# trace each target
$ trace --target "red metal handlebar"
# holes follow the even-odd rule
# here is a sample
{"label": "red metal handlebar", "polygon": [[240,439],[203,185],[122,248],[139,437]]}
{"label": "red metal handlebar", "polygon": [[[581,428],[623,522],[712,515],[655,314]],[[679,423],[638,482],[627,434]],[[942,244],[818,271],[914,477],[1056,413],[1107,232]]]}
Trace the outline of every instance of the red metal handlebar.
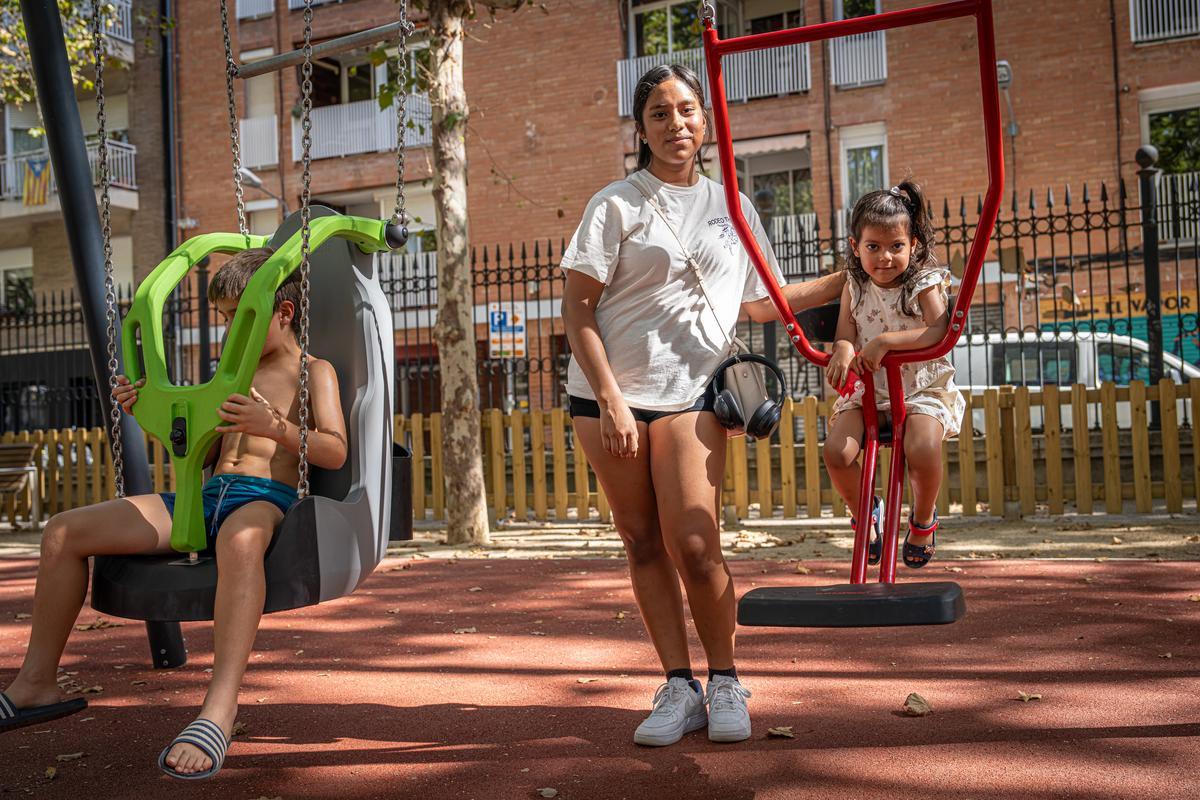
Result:
{"label": "red metal handlebar", "polygon": [[724,55],[970,16],[976,17],[988,175],[988,185],[954,308],[950,310],[950,323],[941,343],[918,350],[888,352],[881,366],[896,367],[903,363],[929,360],[947,354],[954,346],[966,325],[966,318],[998,214],[1003,186],[1003,162],[999,94],[995,73],[995,43],[991,0],[957,0],[945,3],[767,33],[721,40],[711,21],[706,19],[704,37],[705,59],[712,100],[715,134],[729,215],[762,280],[793,345],[806,358],[819,366],[826,366],[831,355],[814,349],[796,321],[742,212],[720,59]]}

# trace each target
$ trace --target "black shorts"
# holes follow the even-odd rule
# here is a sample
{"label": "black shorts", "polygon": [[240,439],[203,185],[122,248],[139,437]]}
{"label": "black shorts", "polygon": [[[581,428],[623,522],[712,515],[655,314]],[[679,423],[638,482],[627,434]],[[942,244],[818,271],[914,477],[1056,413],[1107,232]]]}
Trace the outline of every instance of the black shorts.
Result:
{"label": "black shorts", "polygon": [[[648,425],[659,419],[683,413],[706,411],[712,411],[715,397],[711,391],[706,391],[691,407],[675,411],[655,411],[630,407],[630,410],[636,421],[644,423]],[[580,397],[569,395],[569,413],[572,418],[579,417],[600,418],[600,408],[597,401]]]}

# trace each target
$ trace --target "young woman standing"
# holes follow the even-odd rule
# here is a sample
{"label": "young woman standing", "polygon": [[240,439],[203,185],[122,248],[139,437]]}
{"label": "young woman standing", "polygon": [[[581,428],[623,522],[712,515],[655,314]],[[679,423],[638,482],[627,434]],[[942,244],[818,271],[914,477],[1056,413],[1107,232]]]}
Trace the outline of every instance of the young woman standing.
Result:
{"label": "young woman standing", "polygon": [[[721,186],[700,174],[700,153],[708,126],[700,82],[693,72],[676,64],[651,68],[634,89],[634,116],[639,137],[638,171],[594,195],[561,262],[567,273],[562,310],[572,353],[567,387],[579,440],[608,498],[627,554],[635,596],[667,679],[655,693],[651,715],[635,730],[634,741],[646,745],[671,745],[688,732],[707,726],[712,741],[742,741],[751,735],[747,690],[739,682],[734,662],[736,600],[732,579],[720,547],[718,516],[727,434],[714,417],[708,382],[725,357],[739,317],[764,322],[775,319],[775,310],[731,223]],[[840,295],[845,279],[840,273],[803,284],[782,287],[794,311],[830,302]],[[693,676],[687,642],[680,579],[710,668],[707,692]],[[751,202],[742,195],[743,210],[781,285],[783,278]],[[686,248],[696,259],[711,306],[687,263]]]}

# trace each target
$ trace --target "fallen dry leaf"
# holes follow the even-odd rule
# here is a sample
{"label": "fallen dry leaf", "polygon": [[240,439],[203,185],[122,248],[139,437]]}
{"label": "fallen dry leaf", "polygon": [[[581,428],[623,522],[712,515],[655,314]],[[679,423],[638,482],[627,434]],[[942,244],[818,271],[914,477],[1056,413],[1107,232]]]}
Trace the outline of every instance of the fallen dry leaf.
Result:
{"label": "fallen dry leaf", "polygon": [[240,721],[235,721],[232,731],[232,736],[236,737],[240,735],[245,734],[247,729],[245,724]]}
{"label": "fallen dry leaf", "polygon": [[1200,602],[1200,594],[1195,594],[1197,595],[1192,595],[1187,598],[1191,602]]}
{"label": "fallen dry leaf", "polygon": [[538,789],[538,793],[540,797],[547,798],[552,798],[557,797],[558,793],[558,789],[547,787]]}
{"label": "fallen dry leaf", "polygon": [[387,609],[386,613],[389,614],[398,614],[400,610],[399,608],[390,608],[392,609]]}
{"label": "fallen dry leaf", "polygon": [[1194,535],[1185,536],[1185,541],[1193,543],[1200,543],[1200,534]]}
{"label": "fallen dry leaf", "polygon": [[15,620],[24,620],[32,618],[32,614],[28,613],[15,613]]}
{"label": "fallen dry leaf", "polygon": [[477,627],[466,627],[464,628],[458,628],[454,629],[454,634],[472,634],[477,633]]}
{"label": "fallen dry leaf", "polygon": [[811,573],[811,569],[801,564],[798,564],[795,570],[796,574],[806,575]]}
{"label": "fallen dry leaf", "polygon": [[576,683],[585,684],[595,682],[599,680],[598,678],[579,678]]}
{"label": "fallen dry leaf", "polygon": [[1032,694],[1020,691],[1016,699],[1023,702],[1029,702],[1033,700],[1041,700],[1043,696],[1039,693],[1032,693]]}
{"label": "fallen dry leaf", "polygon": [[76,625],[76,630],[80,631],[97,630],[123,626],[124,622],[114,622],[104,618],[99,617],[91,623],[83,625]]}
{"label": "fallen dry leaf", "polygon": [[476,586],[472,587],[471,587],[467,590],[470,592],[478,592],[482,591],[482,587]]}
{"label": "fallen dry leaf", "polygon": [[768,737],[789,738],[794,740],[793,726],[779,726],[777,727],[769,728],[767,733]]}
{"label": "fallen dry leaf", "polygon": [[1121,537],[1117,536],[1113,536],[1111,542],[1114,545],[1119,545],[1124,543],[1124,541]]}
{"label": "fallen dry leaf", "polygon": [[1174,655],[1170,652],[1166,652],[1166,653],[1159,654],[1159,658],[1167,659],[1171,659]]}
{"label": "fallen dry leaf", "polygon": [[1092,583],[1096,581],[1096,578],[1091,576],[1086,576],[1082,579],[1087,583]]}
{"label": "fallen dry leaf", "polygon": [[946,566],[942,568],[946,571],[956,573],[960,573],[964,572],[963,568],[956,566]]}
{"label": "fallen dry leaf", "polygon": [[131,680],[131,685],[135,686],[146,685],[147,681],[145,680],[133,680],[132,682]]}
{"label": "fallen dry leaf", "polygon": [[52,780],[56,777],[57,771],[56,767],[51,766],[46,768],[44,775],[46,779]]}
{"label": "fallen dry leaf", "polygon": [[614,615],[614,619],[621,620],[625,619],[627,615],[624,611],[619,611]]}
{"label": "fallen dry leaf", "polygon": [[546,633],[542,631],[534,631],[530,634],[536,636],[546,636]]}
{"label": "fallen dry leaf", "polygon": [[97,694],[103,692],[103,687],[99,685],[96,685],[88,687],[82,688],[79,693],[82,694]]}
{"label": "fallen dry leaf", "polygon": [[904,714],[908,716],[919,717],[923,717],[933,712],[931,705],[921,696],[915,692],[909,694],[904,704],[903,709]]}
{"label": "fallen dry leaf", "polygon": [[85,754],[84,752],[78,752],[76,753],[57,755],[56,760],[60,762],[68,762],[77,760],[83,758]]}

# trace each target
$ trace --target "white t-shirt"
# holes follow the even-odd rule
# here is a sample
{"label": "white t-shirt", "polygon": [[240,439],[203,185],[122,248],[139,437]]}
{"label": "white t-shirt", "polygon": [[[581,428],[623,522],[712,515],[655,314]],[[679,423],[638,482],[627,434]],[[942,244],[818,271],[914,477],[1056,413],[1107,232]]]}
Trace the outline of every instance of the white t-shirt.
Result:
{"label": "white t-shirt", "polygon": [[[703,176],[691,187],[666,184],[643,170],[603,188],[589,202],[580,225],[562,257],[561,268],[577,270],[606,284],[594,314],[614,377],[628,406],[657,412],[686,409],[698,399],[729,349],[723,332],[732,338],[742,303],[766,298],[767,292],[729,219],[723,186]],[[785,281],[751,201],[742,194],[742,210],[780,286]],[[713,309],[707,304],[678,240],[632,181],[637,181],[658,204],[698,262]],[[568,367],[567,391],[573,396],[596,399],[574,356]]]}

